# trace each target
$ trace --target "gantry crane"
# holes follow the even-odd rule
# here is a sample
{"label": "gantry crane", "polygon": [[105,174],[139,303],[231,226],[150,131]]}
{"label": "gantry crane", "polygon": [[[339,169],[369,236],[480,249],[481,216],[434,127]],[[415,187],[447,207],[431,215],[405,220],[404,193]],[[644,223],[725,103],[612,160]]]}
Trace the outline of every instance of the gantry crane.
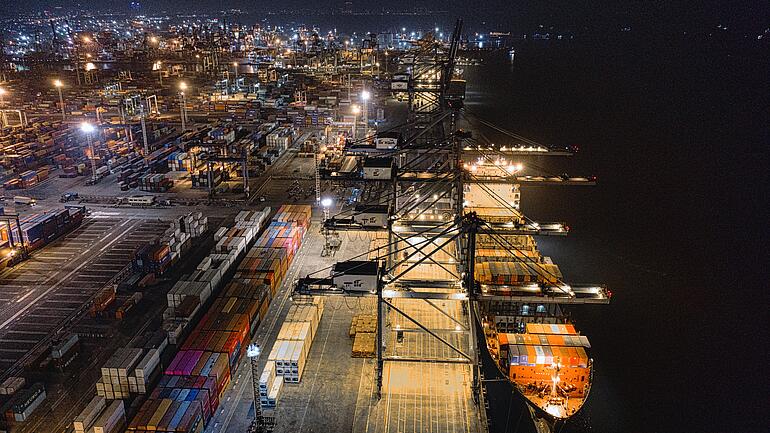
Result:
{"label": "gantry crane", "polygon": [[[538,283],[510,284],[510,294],[503,295],[489,290],[475,278],[476,245],[480,240],[516,258],[521,252],[510,236],[565,236],[570,230],[564,222],[535,222],[519,210],[519,186],[529,184],[554,185],[593,185],[596,178],[561,175],[523,175],[523,168],[508,158],[532,155],[569,156],[575,153],[574,148],[546,146],[508,132],[516,142],[505,147],[483,142],[458,126],[461,121],[495,127],[474,117],[463,108],[464,84],[453,79],[454,61],[459,45],[462,22],[458,20],[448,48],[430,38],[417,42],[415,49],[402,54],[409,72],[409,121],[398,128],[406,138],[396,145],[380,148],[361,141],[349,142],[344,151],[345,156],[357,159],[360,168],[346,182],[373,185],[380,195],[368,203],[325,219],[323,230],[358,230],[387,232],[385,244],[338,264],[328,276],[311,274],[299,279],[294,289],[297,294],[373,297],[377,299],[376,388],[378,396],[382,389],[384,362],[440,362],[469,364],[472,374],[472,396],[483,406],[477,330],[478,303],[491,301],[514,304],[534,303],[549,311],[568,304],[606,304],[611,299],[607,287],[595,284],[569,284],[541,263],[521,261],[533,274],[542,277]],[[437,359],[385,355],[385,309],[399,315],[439,341],[457,356]],[[399,298],[420,299],[446,316],[434,302],[455,301],[462,303],[466,318],[448,317],[458,325],[458,331],[468,336],[466,348],[439,335],[395,302]],[[501,211],[499,217],[480,214],[472,201],[469,192],[482,197]],[[374,285],[354,287],[347,284],[348,276],[374,275]],[[439,277],[415,278],[410,276],[418,267],[429,265],[438,271]],[[342,181],[339,172],[329,170],[320,172],[325,179]],[[375,253],[377,260],[368,260],[369,253]],[[374,140],[386,131],[379,131]]]}

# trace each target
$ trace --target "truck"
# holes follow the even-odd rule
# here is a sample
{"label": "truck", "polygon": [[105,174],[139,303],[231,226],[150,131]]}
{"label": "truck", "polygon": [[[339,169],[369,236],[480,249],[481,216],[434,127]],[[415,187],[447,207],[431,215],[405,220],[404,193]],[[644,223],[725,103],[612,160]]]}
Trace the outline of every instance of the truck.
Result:
{"label": "truck", "polygon": [[17,205],[24,205],[35,206],[36,204],[36,199],[30,197],[22,196],[14,196],[14,203]]}
{"label": "truck", "polygon": [[76,200],[79,198],[79,194],[76,192],[65,192],[65,193],[61,195],[60,202],[67,202],[71,201]]}
{"label": "truck", "polygon": [[155,196],[149,195],[144,196],[134,196],[128,197],[127,201],[129,205],[134,206],[149,206],[155,203]]}

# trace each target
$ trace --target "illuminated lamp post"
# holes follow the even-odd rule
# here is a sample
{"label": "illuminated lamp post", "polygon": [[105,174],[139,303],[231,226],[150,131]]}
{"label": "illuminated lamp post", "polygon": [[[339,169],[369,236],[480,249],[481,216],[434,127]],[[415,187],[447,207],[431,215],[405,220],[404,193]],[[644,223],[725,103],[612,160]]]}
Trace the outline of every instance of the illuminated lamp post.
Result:
{"label": "illuminated lamp post", "polygon": [[364,89],[361,93],[361,98],[363,101],[364,106],[363,111],[364,134],[365,139],[367,134],[368,128],[368,101],[371,97],[370,91]]}
{"label": "illuminated lamp post", "polygon": [[97,175],[96,174],[96,170],[95,155],[92,138],[92,134],[96,128],[93,125],[87,122],[83,122],[80,127],[82,132],[86,133],[90,155],[92,175],[92,182],[96,182]]}
{"label": "illuminated lamp post", "polygon": [[354,116],[353,121],[351,134],[354,141],[355,140],[357,139],[357,132],[356,127],[357,121],[357,117],[360,112],[360,108],[356,105],[355,104],[352,108],[352,112]]}
{"label": "illuminated lamp post", "polygon": [[321,204],[323,209],[323,220],[324,222],[328,220],[330,216],[330,207],[332,206],[333,202],[331,198],[327,197],[326,197],[321,200]]}
{"label": "illuminated lamp post", "polygon": [[185,92],[187,88],[187,84],[184,82],[179,83],[180,93],[180,115],[181,119],[182,131],[186,130],[186,103]]}
{"label": "illuminated lamp post", "polygon": [[64,120],[66,116],[65,109],[65,107],[63,99],[62,90],[63,84],[61,80],[57,79],[53,81],[53,85],[57,88],[59,97],[59,100],[61,108],[62,120]]}

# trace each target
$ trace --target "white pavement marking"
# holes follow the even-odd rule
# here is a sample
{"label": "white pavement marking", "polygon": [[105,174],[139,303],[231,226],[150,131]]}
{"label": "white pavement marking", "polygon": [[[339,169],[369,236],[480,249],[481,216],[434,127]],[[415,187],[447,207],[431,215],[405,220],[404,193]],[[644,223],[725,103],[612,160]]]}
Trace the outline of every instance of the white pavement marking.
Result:
{"label": "white pavement marking", "polygon": [[[0,329],[3,329],[15,320],[38,302],[42,298],[59,286],[62,281],[67,279],[84,266],[90,262],[86,260],[59,280],[57,283],[52,285],[41,294],[0,325]],[[109,245],[117,241],[134,227],[132,225],[121,233],[121,234],[113,238],[108,244]],[[54,278],[57,275],[51,275],[41,284],[43,284]],[[82,253],[86,254],[91,248],[89,248]],[[125,225],[125,223],[120,225],[121,227]]]}
{"label": "white pavement marking", "polygon": [[26,294],[24,295],[20,298],[15,301],[18,303],[20,303],[21,302],[33,293],[33,291],[31,290]]}

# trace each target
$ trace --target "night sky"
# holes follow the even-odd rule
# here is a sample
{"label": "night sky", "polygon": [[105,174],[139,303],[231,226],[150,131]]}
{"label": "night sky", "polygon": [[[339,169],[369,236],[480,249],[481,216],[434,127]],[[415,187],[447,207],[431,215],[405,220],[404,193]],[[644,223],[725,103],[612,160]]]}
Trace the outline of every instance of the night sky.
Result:
{"label": "night sky", "polygon": [[[381,0],[357,1],[353,0],[354,9],[378,10],[383,8],[402,9],[420,6],[435,10],[447,10],[451,16],[463,16],[472,21],[486,21],[502,26],[529,28],[541,24],[576,27],[586,26],[599,29],[631,24],[643,26],[661,31],[676,30],[682,27],[714,27],[719,24],[742,27],[765,28],[770,24],[770,3],[766,1],[746,0],[732,0],[728,2],[717,0],[686,1],[646,0],[492,0],[473,3],[473,8],[468,8],[468,2],[461,0]],[[227,1],[205,0],[143,0],[142,9],[148,13],[164,10],[199,10],[214,11],[226,8],[240,8],[246,11],[307,8],[329,11],[343,5],[343,0],[284,0],[276,1],[254,0],[233,0]],[[0,7],[0,13],[6,15],[12,11],[33,11],[56,6],[79,4],[88,9],[124,11],[128,9],[129,0],[84,0],[77,2],[62,0],[2,0]]]}

